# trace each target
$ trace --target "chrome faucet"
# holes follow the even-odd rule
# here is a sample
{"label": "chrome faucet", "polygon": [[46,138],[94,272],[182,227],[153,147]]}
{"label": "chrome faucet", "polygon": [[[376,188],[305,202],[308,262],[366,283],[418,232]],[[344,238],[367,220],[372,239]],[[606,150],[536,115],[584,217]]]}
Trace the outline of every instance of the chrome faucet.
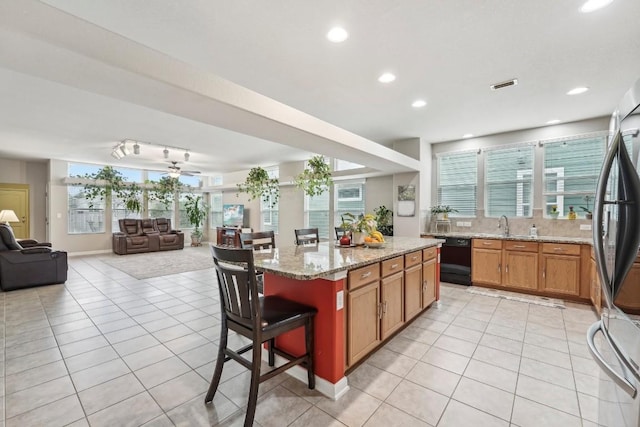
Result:
{"label": "chrome faucet", "polygon": [[[503,228],[503,235],[505,236],[509,236],[509,228],[508,217],[507,219],[506,215],[503,215],[499,218],[498,227],[499,228]],[[502,220],[504,217],[504,229],[502,226]]]}

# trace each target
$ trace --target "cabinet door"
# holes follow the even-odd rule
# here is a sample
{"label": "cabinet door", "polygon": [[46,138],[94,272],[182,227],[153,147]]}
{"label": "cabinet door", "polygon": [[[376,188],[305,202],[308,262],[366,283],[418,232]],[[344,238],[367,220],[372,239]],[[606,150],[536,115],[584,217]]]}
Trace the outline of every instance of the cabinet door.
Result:
{"label": "cabinet door", "polygon": [[348,306],[348,364],[351,365],[366,355],[381,342],[380,333],[380,283],[377,281],[353,291],[349,291],[347,300]]}
{"label": "cabinet door", "polygon": [[405,271],[404,285],[405,289],[404,294],[404,300],[405,320],[408,321],[417,315],[422,310],[422,265],[420,264],[407,268]]}
{"label": "cabinet door", "polygon": [[[636,315],[640,314],[640,289],[638,285],[640,282],[640,264],[636,262],[631,268],[618,295],[617,296],[614,301],[615,305],[623,309],[627,313]],[[633,286],[629,286],[630,282]]]}
{"label": "cabinet door", "polygon": [[542,290],[552,292],[578,296],[579,292],[580,268],[580,256],[558,255],[551,255],[543,254],[542,279]]}
{"label": "cabinet door", "polygon": [[472,264],[471,271],[473,283],[485,284],[502,285],[501,272],[501,262],[502,250],[474,248],[472,252]]}
{"label": "cabinet door", "polygon": [[436,299],[436,288],[437,274],[436,265],[437,259],[433,258],[423,263],[422,270],[422,279],[423,283],[422,296],[422,308],[425,308],[432,304]]}
{"label": "cabinet door", "polygon": [[381,334],[382,339],[386,338],[398,329],[404,324],[404,273],[400,272],[384,278],[381,282],[382,325]]}
{"label": "cabinet door", "polygon": [[504,266],[503,285],[513,288],[533,290],[537,290],[538,286],[538,253],[532,252],[504,251]]}

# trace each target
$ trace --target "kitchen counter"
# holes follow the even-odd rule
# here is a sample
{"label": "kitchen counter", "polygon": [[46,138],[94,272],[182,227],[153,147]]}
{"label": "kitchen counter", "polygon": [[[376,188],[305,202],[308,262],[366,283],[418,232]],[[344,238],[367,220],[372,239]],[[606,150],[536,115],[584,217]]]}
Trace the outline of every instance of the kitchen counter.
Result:
{"label": "kitchen counter", "polygon": [[311,280],[323,277],[327,277],[346,272],[353,269],[418,250],[439,245],[442,240],[428,238],[388,237],[383,247],[379,248],[368,248],[363,246],[351,247],[341,247],[328,242],[310,245],[285,247],[264,251],[257,251],[254,256],[256,268],[261,271],[284,277],[299,280]]}
{"label": "kitchen counter", "polygon": [[502,234],[482,233],[472,232],[467,232],[430,233],[424,233],[420,235],[424,237],[430,236],[479,239],[517,240],[537,242],[580,244],[587,244],[592,245],[593,241],[591,238],[572,237],[554,236],[540,236],[533,238],[527,235],[513,235],[505,236]]}

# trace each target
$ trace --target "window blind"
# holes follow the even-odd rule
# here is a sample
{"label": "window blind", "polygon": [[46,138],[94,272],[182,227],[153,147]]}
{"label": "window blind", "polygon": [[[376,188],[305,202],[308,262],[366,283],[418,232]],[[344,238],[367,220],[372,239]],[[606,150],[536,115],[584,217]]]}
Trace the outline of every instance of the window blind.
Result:
{"label": "window blind", "polygon": [[330,191],[326,191],[321,194],[314,196],[305,196],[305,226],[309,228],[318,228],[319,238],[328,239],[330,235],[329,232],[330,221],[329,214]]}
{"label": "window blind", "polygon": [[364,180],[358,180],[356,181],[342,182],[338,184],[334,184],[334,210],[334,226],[340,226],[341,222],[341,215],[348,212],[356,216],[365,213],[365,184]]}
{"label": "window blind", "polygon": [[491,150],[486,152],[485,157],[485,208],[487,217],[498,217],[502,215],[513,217],[531,217],[533,200],[533,170],[534,146],[521,146],[509,148]]}
{"label": "window blind", "polygon": [[477,189],[477,152],[464,152],[439,155],[437,157],[437,166],[438,170],[437,183],[438,205],[448,205],[459,212],[453,213],[450,216],[476,217]]}
{"label": "window blind", "polygon": [[[552,205],[556,206],[561,216],[565,216],[569,211],[569,206],[573,206],[576,213],[585,212],[579,207],[583,206],[591,210],[593,206],[593,196],[595,192],[598,178],[602,165],[606,148],[606,136],[592,136],[583,138],[561,141],[548,142],[544,144],[544,173],[543,177],[544,183],[544,215],[548,214]],[[587,200],[585,195],[592,199]]]}

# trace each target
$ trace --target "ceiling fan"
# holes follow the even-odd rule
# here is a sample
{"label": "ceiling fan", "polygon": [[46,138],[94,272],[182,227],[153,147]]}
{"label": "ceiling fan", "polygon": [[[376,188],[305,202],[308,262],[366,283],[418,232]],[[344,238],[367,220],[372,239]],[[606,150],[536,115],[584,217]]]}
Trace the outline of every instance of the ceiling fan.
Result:
{"label": "ceiling fan", "polygon": [[168,172],[164,172],[167,174],[172,178],[177,178],[182,175],[185,176],[194,176],[194,174],[199,174],[202,172],[198,171],[188,171],[182,170],[178,165],[177,167],[178,162],[176,161],[170,161],[171,165],[169,166],[168,167]]}

